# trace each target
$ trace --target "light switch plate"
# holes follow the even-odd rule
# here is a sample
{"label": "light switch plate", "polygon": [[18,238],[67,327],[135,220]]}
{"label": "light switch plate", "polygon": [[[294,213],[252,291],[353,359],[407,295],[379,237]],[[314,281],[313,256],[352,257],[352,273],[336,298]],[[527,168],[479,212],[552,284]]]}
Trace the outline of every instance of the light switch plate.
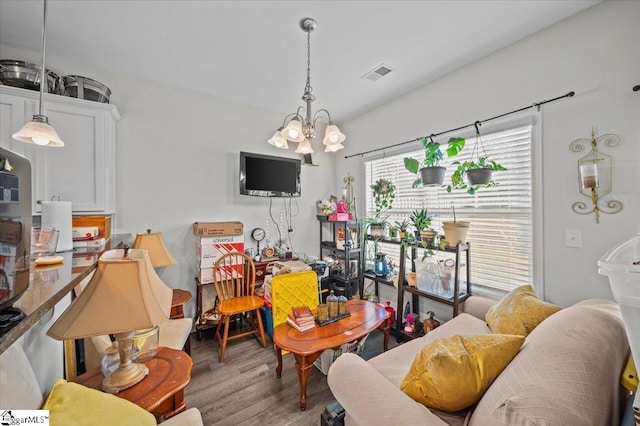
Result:
{"label": "light switch plate", "polygon": [[565,247],[582,248],[582,236],[580,230],[570,229],[565,229]]}

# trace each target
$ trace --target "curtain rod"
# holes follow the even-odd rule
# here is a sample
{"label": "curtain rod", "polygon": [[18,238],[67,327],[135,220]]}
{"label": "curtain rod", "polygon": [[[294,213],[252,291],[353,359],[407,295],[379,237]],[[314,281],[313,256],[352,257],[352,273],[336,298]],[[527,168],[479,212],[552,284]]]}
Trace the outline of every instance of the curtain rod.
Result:
{"label": "curtain rod", "polygon": [[524,107],[505,113],[469,124],[437,133],[432,134],[428,136],[421,137],[387,146],[388,147],[379,148],[346,156],[345,159],[358,156],[362,156],[371,153],[419,141],[425,137],[434,137],[460,130],[493,120],[532,108],[537,107],[539,111],[541,105],[556,101],[568,97],[573,97],[576,93],[572,91],[564,95],[548,100],[544,100],[533,104],[529,106]]}

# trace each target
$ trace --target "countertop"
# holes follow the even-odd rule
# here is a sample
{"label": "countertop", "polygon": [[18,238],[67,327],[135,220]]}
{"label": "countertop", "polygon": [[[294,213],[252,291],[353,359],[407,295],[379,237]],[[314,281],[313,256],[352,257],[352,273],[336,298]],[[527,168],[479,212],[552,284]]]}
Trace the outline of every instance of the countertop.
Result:
{"label": "countertop", "polygon": [[35,266],[32,257],[29,267],[29,286],[20,298],[13,304],[13,308],[18,308],[23,311],[24,317],[16,323],[6,328],[0,330],[0,355],[5,350],[44,316],[77,285],[92,272],[96,269],[98,259],[104,251],[117,247],[130,240],[132,234],[115,234],[107,243],[104,250],[94,251],[82,251],[76,250],[56,254],[63,257],[62,264],[47,266]]}

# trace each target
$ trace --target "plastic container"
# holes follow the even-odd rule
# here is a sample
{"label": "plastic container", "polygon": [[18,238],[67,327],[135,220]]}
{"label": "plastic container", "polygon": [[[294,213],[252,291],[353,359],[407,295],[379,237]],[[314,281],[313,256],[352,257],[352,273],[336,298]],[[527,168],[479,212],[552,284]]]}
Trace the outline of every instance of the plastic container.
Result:
{"label": "plastic container", "polygon": [[598,260],[599,273],[608,277],[615,300],[619,302],[633,357],[637,367],[640,360],[640,329],[638,325],[640,321],[640,235],[636,235],[630,239],[611,249]]}
{"label": "plastic container", "polygon": [[159,343],[159,327],[157,326],[152,328],[143,330],[136,331],[135,335],[133,339],[132,361],[137,362],[143,362],[154,358],[157,354]]}
{"label": "plastic container", "polygon": [[324,375],[327,375],[330,367],[337,358],[344,353],[354,353],[361,356],[368,335],[358,341],[350,342],[342,345],[339,349],[327,349],[317,358],[314,364]]}

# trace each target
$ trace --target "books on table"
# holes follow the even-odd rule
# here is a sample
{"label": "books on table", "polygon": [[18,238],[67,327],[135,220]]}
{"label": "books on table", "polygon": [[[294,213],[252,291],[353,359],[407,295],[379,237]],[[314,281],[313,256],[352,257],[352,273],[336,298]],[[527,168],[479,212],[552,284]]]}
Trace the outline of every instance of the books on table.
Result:
{"label": "books on table", "polygon": [[292,312],[288,314],[287,322],[296,329],[301,332],[308,330],[315,327],[315,321],[312,312],[308,306],[297,306],[292,308]]}

